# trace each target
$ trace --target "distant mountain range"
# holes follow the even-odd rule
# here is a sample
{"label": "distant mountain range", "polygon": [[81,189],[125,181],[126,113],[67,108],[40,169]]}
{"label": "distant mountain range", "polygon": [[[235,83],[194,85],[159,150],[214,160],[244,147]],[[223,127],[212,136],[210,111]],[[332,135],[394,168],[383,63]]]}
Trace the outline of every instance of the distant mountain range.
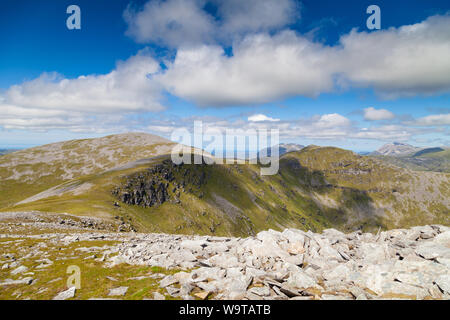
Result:
{"label": "distant mountain range", "polygon": [[450,148],[446,147],[428,147],[424,148],[416,147],[407,144],[396,142],[384,145],[376,151],[369,154],[371,156],[376,157],[382,160],[401,167],[413,170],[426,171],[446,172],[450,172]]}
{"label": "distant mountain range", "polygon": [[[291,143],[282,143],[277,145],[279,149],[279,154],[280,156],[285,154],[289,152],[298,151],[299,151],[305,147],[305,146],[299,144]],[[266,150],[266,154],[269,158],[271,155],[271,149],[270,147],[265,149]],[[259,154],[262,154],[262,151],[260,151]]]}
{"label": "distant mountain range", "polygon": [[[22,150],[0,157],[0,211],[31,211],[52,212],[117,219],[133,226],[137,231],[191,234],[233,235],[237,236],[252,235],[262,230],[292,228],[316,231],[331,228],[347,231],[361,229],[370,231],[427,224],[449,224],[450,192],[450,174],[444,173],[411,171],[390,164],[374,156],[361,156],[351,151],[330,147],[280,145],[281,151],[278,174],[260,177],[260,164],[174,165],[170,159],[173,142],[156,136],[142,133],[128,133],[100,138],[68,141]],[[419,157],[428,157],[434,153],[426,153]]]}

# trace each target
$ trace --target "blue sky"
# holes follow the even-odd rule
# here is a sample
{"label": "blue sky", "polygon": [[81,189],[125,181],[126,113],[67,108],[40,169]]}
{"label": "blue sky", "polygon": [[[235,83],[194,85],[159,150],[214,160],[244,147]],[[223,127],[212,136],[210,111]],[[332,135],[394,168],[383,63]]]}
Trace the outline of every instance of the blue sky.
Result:
{"label": "blue sky", "polygon": [[[280,128],[280,141],[304,144],[333,145],[359,151],[375,149],[387,142],[400,141],[420,146],[450,145],[450,5],[448,1],[299,1],[289,0],[239,1],[194,0],[140,1],[105,0],[43,1],[20,0],[0,2],[0,147],[26,147],[68,139],[94,137],[129,131],[144,131],[168,137],[175,128],[192,127],[194,119],[203,121],[208,127],[227,128]],[[81,30],[68,30],[66,9],[71,3],[81,7]],[[368,30],[366,9],[371,3],[381,7],[381,30]]]}

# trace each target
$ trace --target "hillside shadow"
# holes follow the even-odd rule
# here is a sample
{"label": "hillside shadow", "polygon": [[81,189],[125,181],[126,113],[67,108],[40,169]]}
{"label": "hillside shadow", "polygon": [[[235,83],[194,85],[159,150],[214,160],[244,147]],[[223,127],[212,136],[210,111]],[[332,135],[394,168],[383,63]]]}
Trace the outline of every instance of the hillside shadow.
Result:
{"label": "hillside shadow", "polygon": [[[311,196],[314,197],[314,192],[326,199],[330,198],[339,205],[335,208],[322,204],[320,209],[327,218],[332,223],[342,219],[340,215],[344,215],[346,221],[344,225],[352,230],[364,229],[381,228],[385,229],[386,225],[380,220],[379,212],[372,197],[370,195],[368,191],[342,185],[338,182],[329,182],[323,171],[311,169],[305,166],[301,165],[300,160],[295,158],[284,158],[280,163],[280,175],[294,183],[298,183],[304,191],[309,191]],[[345,172],[345,165],[338,169]]]}

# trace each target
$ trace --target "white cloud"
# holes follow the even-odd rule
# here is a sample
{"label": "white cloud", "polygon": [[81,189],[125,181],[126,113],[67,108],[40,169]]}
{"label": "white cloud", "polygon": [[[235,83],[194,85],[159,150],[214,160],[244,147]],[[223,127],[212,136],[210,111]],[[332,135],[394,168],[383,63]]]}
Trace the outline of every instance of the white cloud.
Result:
{"label": "white cloud", "polygon": [[219,106],[263,103],[294,96],[302,96],[315,97],[322,93],[334,91],[338,87],[373,87],[377,93],[386,98],[427,94],[437,94],[450,91],[450,27],[450,15],[431,17],[418,24],[367,33],[354,30],[341,38],[339,45],[331,47],[313,41],[286,30],[273,35],[265,34],[251,34],[233,43],[233,56],[227,56],[221,46],[208,45],[198,46],[187,49],[179,49],[173,62],[168,63],[168,70],[160,79],[166,88],[173,94],[201,105]]}
{"label": "white cloud", "polygon": [[263,114],[256,114],[249,117],[248,116],[248,121],[253,122],[260,122],[265,121],[276,122],[281,120],[269,117]]}
{"label": "white cloud", "polygon": [[431,115],[420,118],[412,122],[407,123],[409,124],[419,126],[450,126],[450,114],[438,114],[436,115]]}
{"label": "white cloud", "polygon": [[284,31],[272,37],[266,34],[249,36],[234,45],[232,57],[226,56],[222,48],[218,46],[203,46],[194,48],[178,50],[175,60],[168,64],[168,70],[159,77],[163,85],[173,94],[195,102],[200,105],[206,105],[217,106],[262,103],[283,98],[287,96],[301,95],[313,97],[321,93],[333,90],[333,72],[337,70],[334,65],[332,50],[299,36],[290,31]]}
{"label": "white cloud", "polygon": [[[107,74],[82,76],[74,79],[66,79],[59,75],[45,73],[36,79],[12,86],[2,94],[0,101],[0,108],[2,116],[0,123],[4,128],[68,128],[89,127],[88,124],[98,128],[108,124],[108,119],[117,118],[113,113],[133,113],[145,111],[159,111],[164,109],[160,102],[160,85],[151,79],[152,75],[159,71],[159,64],[144,51],[123,62],[119,62],[114,70]],[[101,122],[95,119],[101,117]]]}
{"label": "white cloud", "polygon": [[296,1],[290,0],[229,0],[225,1],[214,1],[218,3],[218,14],[222,22],[220,29],[220,33],[229,36],[233,35],[275,30],[283,27],[299,18],[300,14],[300,6]]}
{"label": "white cloud", "polygon": [[116,111],[156,111],[164,109],[158,102],[160,88],[150,80],[149,76],[159,71],[159,65],[152,57],[142,54],[138,54],[118,64],[116,69],[105,75],[93,75],[83,76],[73,79],[67,79],[55,74],[43,74],[39,78],[10,87],[3,96],[4,100],[1,104],[24,108],[37,108],[41,109],[79,111],[97,113]]}
{"label": "white cloud", "polygon": [[174,47],[185,45],[197,44],[212,41],[215,28],[214,18],[202,9],[204,5],[204,1],[198,0],[170,0],[166,1],[154,0],[146,3],[142,9],[136,11],[129,6],[124,13],[124,17],[128,25],[127,34],[139,42],[144,43],[157,43]]}
{"label": "white cloud", "polygon": [[280,137],[281,141],[292,140],[300,141],[305,140],[316,140],[329,141],[334,144],[337,141],[360,140],[368,140],[388,142],[397,141],[409,141],[415,137],[422,135],[431,135],[440,131],[438,128],[420,128],[403,124],[372,126],[366,128],[357,126],[359,125],[338,113],[317,115],[312,117],[287,120],[273,121],[262,121],[256,122],[243,119],[229,120],[218,117],[207,117],[209,116],[169,119],[171,120],[151,119],[147,120],[146,127],[156,134],[162,135],[169,138],[171,132],[181,127],[185,127],[192,133],[194,121],[198,120],[202,121],[204,130],[211,129],[220,130],[223,134],[228,129],[242,129],[244,132],[250,129],[278,129],[280,133]]}
{"label": "white cloud", "polygon": [[351,122],[350,120],[343,116],[339,114],[335,113],[331,114],[326,114],[321,116],[316,123],[317,127],[324,128],[342,127],[346,127],[350,126]]}
{"label": "white cloud", "polygon": [[[140,43],[157,43],[174,48],[211,43],[225,42],[230,43],[236,38],[251,33],[278,30],[299,18],[299,4],[293,0],[229,0],[225,1],[213,0],[169,0],[165,1],[159,0],[149,0],[140,10],[128,6],[124,13],[124,17],[128,25],[128,29],[126,33]],[[206,5],[213,5],[216,9],[216,18],[204,9]]]}
{"label": "white cloud", "polygon": [[420,23],[382,30],[374,32],[358,32],[354,30],[340,39],[342,48],[337,55],[337,59],[340,63],[345,79],[355,86],[372,87],[381,95],[387,98],[392,98],[400,96],[411,96],[421,94],[434,94],[450,91],[450,14],[442,16],[433,16]]}
{"label": "white cloud", "polygon": [[391,112],[385,109],[376,109],[372,107],[369,107],[364,109],[364,119],[369,121],[388,120],[395,118],[395,115]]}

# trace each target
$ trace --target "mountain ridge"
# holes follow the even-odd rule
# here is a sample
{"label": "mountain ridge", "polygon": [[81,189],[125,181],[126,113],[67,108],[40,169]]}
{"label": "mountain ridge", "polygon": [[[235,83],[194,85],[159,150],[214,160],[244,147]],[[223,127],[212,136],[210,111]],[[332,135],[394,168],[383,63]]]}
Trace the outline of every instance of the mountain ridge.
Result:
{"label": "mountain ridge", "polygon": [[[288,152],[280,157],[280,170],[275,176],[259,176],[260,166],[248,164],[210,165],[187,165],[175,166],[170,159],[170,151],[173,145],[168,140],[134,134],[109,137],[100,141],[84,140],[59,143],[56,154],[52,145],[26,151],[0,159],[0,174],[2,181],[0,197],[0,211],[29,211],[56,212],[123,220],[142,231],[192,234],[251,235],[268,228],[281,229],[288,227],[317,231],[332,227],[347,231],[358,229],[376,230],[427,223],[449,224],[448,218],[450,174],[429,172],[415,172],[397,167],[377,159],[358,155],[353,152],[333,147],[308,146],[298,151]],[[79,171],[89,163],[89,172]],[[16,165],[5,169],[5,165],[13,163],[16,158]],[[92,158],[84,157],[85,153],[95,153]],[[46,163],[51,154],[53,163]],[[122,195],[133,194],[131,198]]]}

